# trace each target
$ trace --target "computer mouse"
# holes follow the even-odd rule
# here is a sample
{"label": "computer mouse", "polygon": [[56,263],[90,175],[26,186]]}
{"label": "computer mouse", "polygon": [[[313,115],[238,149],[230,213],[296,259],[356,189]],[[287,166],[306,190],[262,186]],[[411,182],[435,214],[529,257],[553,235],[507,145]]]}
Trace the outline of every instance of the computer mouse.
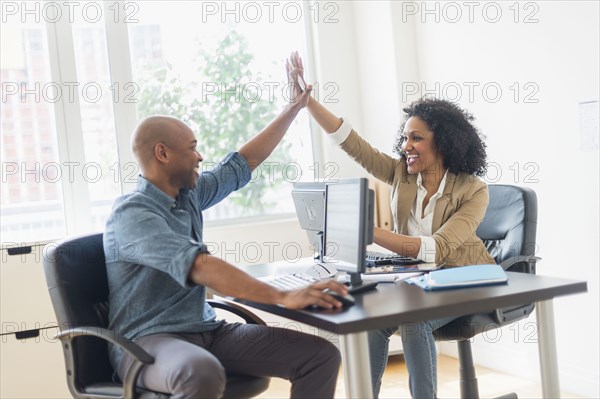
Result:
{"label": "computer mouse", "polygon": [[326,293],[330,295],[340,302],[341,302],[343,307],[346,307],[351,306],[355,304],[355,299],[352,295],[348,294],[344,295],[338,293],[334,291],[329,289],[326,289],[322,292]]}

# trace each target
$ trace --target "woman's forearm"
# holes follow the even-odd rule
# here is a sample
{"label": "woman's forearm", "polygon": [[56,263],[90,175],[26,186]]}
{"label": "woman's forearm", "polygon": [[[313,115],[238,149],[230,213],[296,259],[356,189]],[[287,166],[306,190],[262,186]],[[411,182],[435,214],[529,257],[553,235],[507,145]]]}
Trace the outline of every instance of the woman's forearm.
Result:
{"label": "woman's forearm", "polygon": [[389,250],[402,255],[416,258],[419,254],[421,245],[421,241],[419,237],[415,237],[399,234],[379,228],[374,228],[374,242],[379,245]]}
{"label": "woman's forearm", "polygon": [[322,105],[311,97],[307,107],[311,115],[320,126],[328,133],[333,133],[337,131],[342,124],[342,120],[329,111],[329,110]]}

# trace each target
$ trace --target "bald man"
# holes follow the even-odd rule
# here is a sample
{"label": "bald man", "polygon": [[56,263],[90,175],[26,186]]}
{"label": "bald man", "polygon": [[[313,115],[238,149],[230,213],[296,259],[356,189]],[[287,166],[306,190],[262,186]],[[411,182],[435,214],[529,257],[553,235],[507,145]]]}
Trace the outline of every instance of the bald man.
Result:
{"label": "bald man", "polygon": [[[135,191],[120,198],[115,203],[104,234],[104,243],[110,292],[110,328],[135,341],[155,358],[155,362],[144,367],[137,383],[151,390],[170,394],[174,398],[217,398],[223,395],[227,373],[278,377],[291,380],[291,397],[320,398],[333,397],[340,361],[339,351],[330,343],[316,336],[294,333],[292,337],[287,330],[247,324],[231,324],[217,319],[214,310],[205,302],[205,288],[209,287],[222,294],[252,301],[295,308],[317,305],[327,308],[340,307],[341,303],[322,291],[327,288],[342,294],[347,292],[344,286],[332,281],[318,283],[300,290],[280,291],[251,277],[223,260],[209,254],[202,238],[202,210],[214,205],[249,182],[252,170],[267,158],[281,140],[299,111],[307,104],[310,88],[303,92],[296,87],[293,91],[294,99],[269,125],[235,152],[231,152],[213,170],[200,173],[200,163],[203,159],[197,148],[198,142],[192,130],[180,120],[164,116],[149,117],[140,122],[132,137],[132,148],[142,171]],[[132,360],[131,356],[112,346],[111,362],[122,380]]]}

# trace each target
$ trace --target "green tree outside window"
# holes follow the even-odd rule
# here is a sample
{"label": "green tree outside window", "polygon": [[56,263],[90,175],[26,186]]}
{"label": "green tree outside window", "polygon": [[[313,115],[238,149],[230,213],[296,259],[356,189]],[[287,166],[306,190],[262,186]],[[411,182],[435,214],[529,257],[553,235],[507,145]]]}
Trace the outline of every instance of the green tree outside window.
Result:
{"label": "green tree outside window", "polygon": [[[138,107],[139,118],[159,114],[172,116],[184,120],[198,135],[199,149],[205,160],[204,170],[209,169],[222,159],[230,150],[235,150],[269,123],[276,115],[280,107],[270,99],[254,98],[238,94],[247,83],[260,84],[263,78],[260,74],[251,70],[249,66],[253,58],[245,38],[232,29],[219,43],[213,54],[201,47],[199,51],[200,66],[198,75],[202,77],[202,81],[190,82],[182,82],[170,64],[159,66],[142,65],[139,72],[140,92]],[[270,170],[258,167],[253,174],[253,179],[246,187],[230,196],[230,203],[239,208],[241,215],[259,214],[275,204],[269,197],[270,193],[283,183],[283,170],[285,163],[290,161],[288,156],[290,144],[284,140],[268,159]],[[209,95],[203,88],[203,82],[205,90],[208,84],[212,89]]]}

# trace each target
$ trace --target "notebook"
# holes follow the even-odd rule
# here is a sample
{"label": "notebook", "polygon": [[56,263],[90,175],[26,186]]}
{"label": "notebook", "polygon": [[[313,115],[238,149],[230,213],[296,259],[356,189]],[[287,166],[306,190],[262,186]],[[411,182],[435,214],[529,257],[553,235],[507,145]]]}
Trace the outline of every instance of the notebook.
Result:
{"label": "notebook", "polygon": [[486,264],[482,265],[476,265],[459,267],[433,271],[424,275],[404,280],[408,283],[414,284],[427,291],[455,288],[499,284],[508,283],[508,278],[501,266],[493,264]]}

